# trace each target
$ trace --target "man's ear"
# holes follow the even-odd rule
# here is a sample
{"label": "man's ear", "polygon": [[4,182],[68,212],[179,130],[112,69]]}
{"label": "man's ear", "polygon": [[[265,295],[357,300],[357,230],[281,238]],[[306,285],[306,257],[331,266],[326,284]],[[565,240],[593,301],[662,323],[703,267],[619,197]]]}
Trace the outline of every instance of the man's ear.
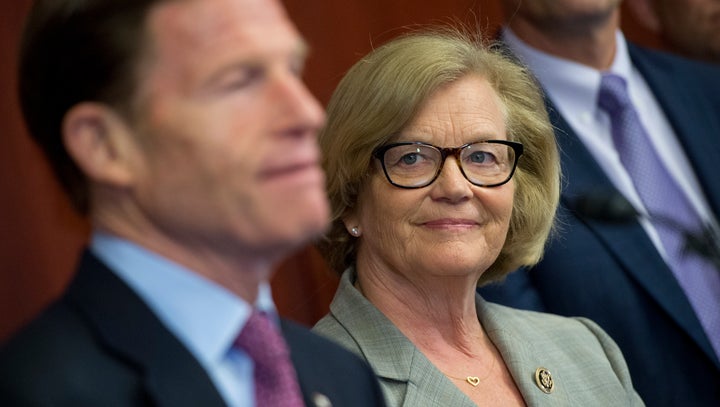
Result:
{"label": "man's ear", "polygon": [[103,104],[91,102],[83,102],[72,107],[65,115],[62,126],[62,135],[65,148],[78,167],[94,182],[121,187],[131,184],[135,168],[131,164],[136,161],[137,145],[133,135],[125,120],[118,115],[113,109]]}
{"label": "man's ear", "polygon": [[636,21],[645,28],[655,33],[659,33],[661,30],[660,22],[657,14],[652,4],[653,0],[626,0],[626,3],[629,9],[632,13]]}

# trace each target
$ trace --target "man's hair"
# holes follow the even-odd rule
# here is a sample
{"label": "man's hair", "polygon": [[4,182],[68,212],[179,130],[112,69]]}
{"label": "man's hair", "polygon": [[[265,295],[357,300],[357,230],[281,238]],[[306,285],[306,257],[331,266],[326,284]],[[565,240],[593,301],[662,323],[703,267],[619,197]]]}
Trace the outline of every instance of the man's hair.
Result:
{"label": "man's hair", "polygon": [[76,104],[86,101],[104,103],[126,117],[131,116],[133,103],[137,89],[141,56],[149,48],[145,21],[150,8],[164,0],[38,0],[34,4],[27,19],[21,42],[19,60],[19,96],[22,112],[30,134],[42,149],[49,160],[53,170],[77,210],[83,214],[88,212],[88,181],[67,153],[62,140],[62,124],[65,114]]}
{"label": "man's hair", "polygon": [[552,228],[555,212],[559,201],[560,169],[559,156],[552,126],[547,115],[541,90],[526,68],[515,63],[498,47],[493,48],[484,43],[479,33],[474,34],[450,27],[440,27],[432,30],[413,32],[397,38],[374,50],[354,65],[340,82],[328,105],[328,120],[319,137],[327,177],[328,191],[333,213],[331,229],[319,246],[332,268],[339,272],[355,263],[357,240],[348,235],[341,218],[354,208],[370,175],[374,174],[372,151],[377,147],[388,143],[412,120],[426,100],[437,90],[470,74],[487,79],[499,98],[510,140],[521,142],[526,147],[513,178],[516,184],[512,215],[507,238],[499,256],[481,278],[479,284],[500,279],[517,267],[534,265],[541,258],[546,240]]}

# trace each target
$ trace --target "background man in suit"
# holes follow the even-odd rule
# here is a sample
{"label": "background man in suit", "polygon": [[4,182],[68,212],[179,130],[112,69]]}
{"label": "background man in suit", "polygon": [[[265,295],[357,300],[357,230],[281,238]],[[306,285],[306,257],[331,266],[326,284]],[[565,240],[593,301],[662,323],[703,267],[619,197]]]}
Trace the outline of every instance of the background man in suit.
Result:
{"label": "background man in suit", "polygon": [[[321,405],[359,406],[382,405],[382,396],[373,374],[357,358],[300,327],[277,319],[267,282],[274,265],[288,253],[324,231],[329,218],[316,137],[325,115],[300,79],[306,52],[301,38],[277,0],[43,0],[36,3],[28,20],[21,53],[20,84],[21,103],[28,126],[79,210],[88,212],[94,228],[92,240],[65,295],[0,351],[0,405],[107,406],[150,405],[184,406]],[[271,385],[268,392],[260,375],[287,379]],[[287,392],[280,403],[262,401],[282,390]],[[263,353],[277,352],[272,361],[265,360]]]}
{"label": "background man in suit", "polygon": [[[659,201],[671,198],[669,192],[654,200],[643,200],[641,191],[648,183],[635,179],[623,160],[624,151],[616,148],[612,137],[617,121],[598,106],[602,80],[609,71],[626,82],[635,110],[653,145],[645,150],[655,150],[680,192],[674,195],[687,197],[695,217],[716,227],[720,208],[720,185],[715,174],[720,155],[720,71],[713,67],[628,45],[619,29],[619,0],[588,1],[574,0],[502,1],[508,21],[501,38],[511,52],[531,68],[547,93],[547,101],[562,153],[563,184],[560,233],[535,269],[513,273],[505,283],[481,291],[487,299],[520,307],[592,318],[616,340],[626,358],[635,386],[647,405],[719,405],[720,361],[720,272],[705,260],[703,268],[679,267],[659,231],[673,229],[657,217],[674,217],[676,213],[660,215],[650,211]],[[609,195],[621,194],[646,216],[642,219],[611,223],[580,212],[578,199],[599,188]]]}

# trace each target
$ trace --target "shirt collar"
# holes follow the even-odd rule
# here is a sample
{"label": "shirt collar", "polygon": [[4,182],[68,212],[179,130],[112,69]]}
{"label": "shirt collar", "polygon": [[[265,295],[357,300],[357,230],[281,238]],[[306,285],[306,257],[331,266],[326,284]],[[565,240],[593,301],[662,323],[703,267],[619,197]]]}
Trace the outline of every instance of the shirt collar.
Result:
{"label": "shirt collar", "polygon": [[[528,66],[553,101],[558,104],[561,111],[595,111],[602,72],[598,70],[582,64],[548,54],[530,46],[517,37],[509,27],[504,27],[501,36],[502,40],[522,62]],[[627,80],[632,76],[632,66],[625,37],[618,29],[615,34],[616,38],[616,52],[609,71],[621,76]]]}
{"label": "shirt collar", "polygon": [[[91,250],[140,296],[172,333],[176,335],[198,360],[205,365],[218,363],[231,347],[236,337],[249,318],[252,309],[251,305],[218,284],[159,255],[129,241],[106,233],[94,231],[91,241]],[[270,285],[265,282],[260,285],[255,307],[271,315],[277,322],[277,314],[272,299]]]}

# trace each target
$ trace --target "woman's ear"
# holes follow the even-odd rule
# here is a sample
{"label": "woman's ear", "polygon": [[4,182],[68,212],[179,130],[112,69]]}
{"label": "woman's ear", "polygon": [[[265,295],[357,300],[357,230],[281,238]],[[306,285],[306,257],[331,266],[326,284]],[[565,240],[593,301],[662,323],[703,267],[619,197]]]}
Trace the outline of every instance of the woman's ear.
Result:
{"label": "woman's ear", "polygon": [[656,12],[652,4],[653,0],[626,0],[627,5],[637,22],[645,28],[655,33],[659,33],[661,29],[660,21]]}
{"label": "woman's ear", "polygon": [[91,102],[83,102],[72,107],[66,114],[63,120],[62,127],[63,142],[68,153],[76,164],[84,173],[90,179],[94,182],[121,187],[131,184],[135,168],[130,164],[136,161],[137,145],[134,136],[124,120],[111,108],[103,104]]}

